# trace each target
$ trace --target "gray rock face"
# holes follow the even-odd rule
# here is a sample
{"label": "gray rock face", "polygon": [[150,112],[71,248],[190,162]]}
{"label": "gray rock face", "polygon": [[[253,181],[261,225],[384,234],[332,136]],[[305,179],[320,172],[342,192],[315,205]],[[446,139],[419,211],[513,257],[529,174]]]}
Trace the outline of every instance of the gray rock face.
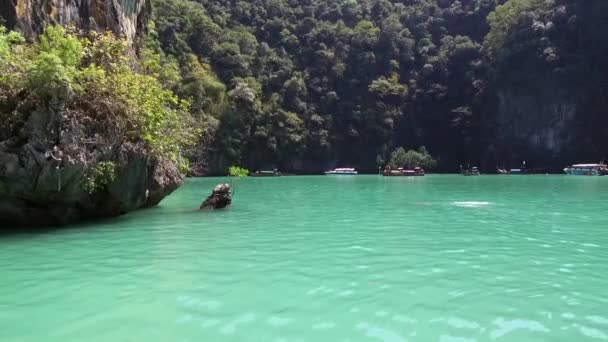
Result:
{"label": "gray rock face", "polygon": [[[483,169],[495,169],[496,165],[518,165],[526,160],[532,162],[533,168],[540,166],[560,170],[566,165],[576,162],[597,162],[606,155],[604,106],[600,105],[606,101],[606,96],[602,90],[594,90],[592,86],[577,88],[578,83],[566,84],[563,79],[546,72],[536,72],[532,70],[514,72],[511,79],[500,79],[494,87],[492,100],[487,104],[482,112],[482,120],[480,129],[483,139],[481,160]],[[513,78],[526,76],[521,80],[513,80]]]}
{"label": "gray rock face", "polygon": [[[181,185],[183,177],[175,163],[152,152],[143,140],[126,141],[106,122],[91,122],[89,117],[66,105],[73,95],[67,86],[44,104],[39,104],[23,110],[17,109],[15,115],[24,115],[27,119],[21,127],[0,126],[0,223],[10,225],[40,225],[63,224],[89,218],[116,216],[136,209],[155,205]],[[112,166],[112,177],[96,176],[95,170],[105,163]],[[90,186],[92,179],[96,187]]]}
{"label": "gray rock face", "polygon": [[577,111],[576,100],[565,94],[560,94],[560,89],[549,88],[545,90],[541,88],[535,91],[510,89],[498,91],[498,108],[496,112],[495,125],[500,129],[496,130],[495,140],[498,145],[505,146],[517,144],[525,146],[531,156],[545,156],[549,158],[559,158],[567,146],[571,146],[576,138],[573,133]]}
{"label": "gray rock face", "polygon": [[201,210],[210,209],[222,209],[230,205],[232,200],[232,195],[231,186],[228,184],[218,184],[214,189],[209,197],[201,204],[200,208]]}
{"label": "gray rock face", "polygon": [[111,31],[118,35],[124,35],[129,41],[134,42],[143,37],[151,10],[150,1],[146,0],[0,0],[0,14],[10,29],[17,29],[30,37],[41,32],[46,24],[72,25],[84,30],[105,31]]}
{"label": "gray rock face", "polygon": [[[139,145],[125,144],[116,147],[115,154],[116,175],[113,181],[97,190],[92,192],[85,186],[90,176],[89,171],[97,158],[108,159],[112,151],[105,151],[98,155],[86,152],[80,161],[66,154],[59,160],[46,157],[48,150],[52,148],[38,140],[31,140],[21,146],[16,146],[6,142],[0,143],[0,221],[10,225],[46,225],[63,224],[91,218],[117,216],[139,208],[154,206],[181,185],[183,178],[174,163],[168,160],[153,157]],[[60,143],[58,147],[59,152],[66,146]],[[87,151],[85,146],[82,151]]]}

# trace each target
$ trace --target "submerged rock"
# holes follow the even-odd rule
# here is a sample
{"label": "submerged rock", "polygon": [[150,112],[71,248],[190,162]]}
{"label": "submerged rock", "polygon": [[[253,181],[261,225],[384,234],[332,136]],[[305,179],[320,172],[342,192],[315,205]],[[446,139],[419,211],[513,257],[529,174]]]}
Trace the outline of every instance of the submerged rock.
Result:
{"label": "submerged rock", "polygon": [[232,200],[232,195],[231,186],[228,184],[218,184],[214,189],[209,197],[201,204],[200,209],[221,209],[226,207],[230,205]]}

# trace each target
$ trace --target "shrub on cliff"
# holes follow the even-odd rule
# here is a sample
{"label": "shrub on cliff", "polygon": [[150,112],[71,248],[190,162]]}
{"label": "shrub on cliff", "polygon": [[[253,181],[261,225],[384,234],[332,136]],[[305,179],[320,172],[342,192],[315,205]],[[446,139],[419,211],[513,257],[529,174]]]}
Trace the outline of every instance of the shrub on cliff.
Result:
{"label": "shrub on cliff", "polygon": [[41,101],[52,106],[60,105],[67,109],[64,114],[84,127],[81,139],[89,144],[102,143],[99,139],[106,137],[104,143],[145,142],[151,153],[171,159],[183,166],[187,165],[182,156],[182,150],[197,140],[200,129],[189,113],[189,102],[180,99],[169,90],[165,89],[155,74],[147,74],[138,70],[145,70],[138,59],[133,56],[126,41],[116,38],[110,33],[93,33],[83,36],[59,26],[51,26],[33,43],[27,43],[19,34],[0,28],[0,139],[4,140],[16,135],[15,129],[27,121],[33,110]]}

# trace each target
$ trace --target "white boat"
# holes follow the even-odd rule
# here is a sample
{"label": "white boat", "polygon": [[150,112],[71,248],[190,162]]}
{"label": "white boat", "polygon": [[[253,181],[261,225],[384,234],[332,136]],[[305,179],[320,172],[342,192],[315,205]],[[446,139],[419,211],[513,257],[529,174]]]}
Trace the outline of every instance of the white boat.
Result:
{"label": "white boat", "polygon": [[604,164],[577,164],[564,168],[564,172],[569,175],[597,176],[608,175],[608,166]]}
{"label": "white boat", "polygon": [[359,173],[353,168],[335,168],[337,169],[326,171],[325,174],[328,175],[356,175]]}

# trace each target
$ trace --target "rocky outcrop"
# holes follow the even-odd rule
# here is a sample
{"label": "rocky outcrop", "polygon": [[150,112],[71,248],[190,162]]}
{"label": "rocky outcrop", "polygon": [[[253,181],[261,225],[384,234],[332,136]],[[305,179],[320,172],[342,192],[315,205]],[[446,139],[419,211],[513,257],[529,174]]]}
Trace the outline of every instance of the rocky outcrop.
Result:
{"label": "rocky outcrop", "polygon": [[201,210],[212,209],[222,209],[230,205],[232,201],[232,195],[231,186],[228,184],[218,184],[214,189],[209,197],[201,204],[200,208]]}
{"label": "rocky outcrop", "polygon": [[0,15],[10,29],[17,29],[29,37],[41,33],[47,24],[71,25],[83,30],[104,31],[111,31],[120,36],[125,36],[130,42],[135,42],[143,37],[151,11],[150,1],[146,0],[0,0]]}
{"label": "rocky outcrop", "polygon": [[176,189],[182,183],[182,178],[173,163],[151,157],[136,146],[126,145],[120,147],[118,151],[118,159],[114,162],[117,166],[116,176],[112,182],[93,192],[89,191],[86,186],[90,176],[91,163],[83,163],[64,158],[60,161],[47,157],[43,146],[33,140],[18,148],[5,144],[0,147],[0,205],[0,222],[12,225],[53,225],[69,223],[84,219],[117,216],[133,210],[158,204],[160,200]]}
{"label": "rocky outcrop", "polygon": [[[10,225],[48,225],[63,224],[90,218],[116,216],[136,209],[155,205],[181,185],[183,178],[174,162],[151,154],[145,142],[129,143],[114,140],[113,132],[98,132],[93,139],[81,130],[89,128],[74,120],[68,108],[58,112],[44,107],[30,113],[24,127],[13,137],[0,142],[0,222]],[[109,175],[99,174],[94,172],[102,164],[111,165]]]}
{"label": "rocky outcrop", "polygon": [[[107,115],[113,112],[102,113],[98,108],[105,108],[103,102],[98,106],[80,103],[70,85],[65,84],[40,97],[26,92],[16,93],[0,93],[0,112],[5,122],[0,123],[0,226],[25,225],[50,225],[63,224],[91,218],[116,216],[136,209],[155,205],[181,185],[183,178],[175,162],[153,152],[148,144],[140,138],[128,135],[124,124]],[[137,47],[146,30],[147,21],[151,11],[150,2],[146,0],[0,0],[0,16],[5,25],[30,37],[42,32],[46,25],[55,24],[73,26],[79,30],[110,31],[127,39]]]}

